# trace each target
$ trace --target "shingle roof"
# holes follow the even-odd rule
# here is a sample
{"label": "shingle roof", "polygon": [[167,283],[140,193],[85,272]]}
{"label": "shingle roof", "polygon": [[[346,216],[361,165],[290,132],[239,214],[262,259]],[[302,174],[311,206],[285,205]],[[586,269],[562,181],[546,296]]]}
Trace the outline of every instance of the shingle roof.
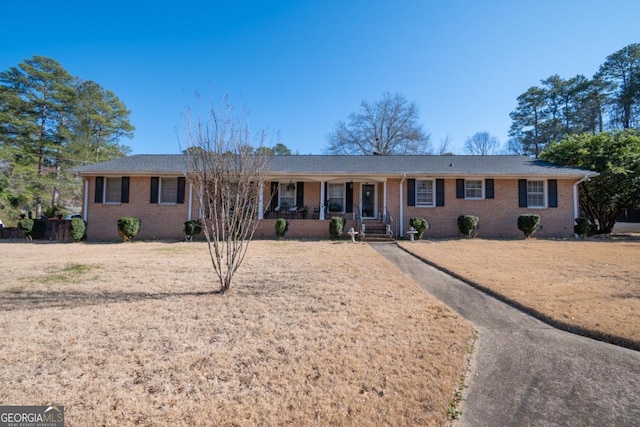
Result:
{"label": "shingle roof", "polygon": [[[569,167],[562,166],[522,156],[439,156],[427,155],[405,156],[345,156],[323,155],[295,155],[291,156],[274,156],[270,163],[268,175],[316,175],[320,176],[339,175],[367,176],[371,175],[392,176],[412,175],[445,176],[538,176],[576,178],[581,178],[585,176],[597,176],[595,172]],[[134,155],[103,162],[84,166],[74,169],[79,175],[87,176],[115,174],[146,175],[183,174],[187,171],[188,158],[184,155]]]}

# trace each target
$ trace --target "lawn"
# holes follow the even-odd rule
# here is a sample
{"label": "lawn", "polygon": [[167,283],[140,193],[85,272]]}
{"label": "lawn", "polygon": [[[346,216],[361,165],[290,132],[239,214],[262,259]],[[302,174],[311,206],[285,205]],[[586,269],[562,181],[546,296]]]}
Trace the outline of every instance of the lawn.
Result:
{"label": "lawn", "polygon": [[640,240],[636,236],[625,238],[570,240],[522,239],[518,240],[489,240],[483,239],[427,240],[399,243],[403,248],[494,293],[498,294],[571,330],[581,331],[603,339],[640,349]]}
{"label": "lawn", "polygon": [[205,244],[145,242],[106,244],[0,243],[3,275],[0,285],[0,384],[0,405],[63,404],[68,426],[101,425],[299,425],[444,425],[447,421],[447,408],[465,370],[472,336],[472,326],[419,288],[369,246],[340,242],[254,241],[232,291],[223,295],[213,293],[214,283]]}

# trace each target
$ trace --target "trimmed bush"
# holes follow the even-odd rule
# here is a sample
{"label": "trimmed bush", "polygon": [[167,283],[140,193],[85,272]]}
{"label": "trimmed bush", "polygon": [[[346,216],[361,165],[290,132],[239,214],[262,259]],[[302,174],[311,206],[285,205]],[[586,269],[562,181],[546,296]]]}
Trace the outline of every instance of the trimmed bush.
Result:
{"label": "trimmed bush", "polygon": [[331,217],[329,228],[330,238],[333,240],[338,240],[343,233],[344,228],[346,221],[343,217]]}
{"label": "trimmed bush", "polygon": [[72,218],[70,224],[70,233],[72,238],[75,242],[79,242],[86,239],[86,225],[85,221],[81,218]]}
{"label": "trimmed bush", "polygon": [[415,236],[416,239],[421,239],[424,234],[429,227],[429,224],[427,220],[423,218],[417,217],[413,217],[415,218],[410,218],[410,226],[414,228],[417,232]]}
{"label": "trimmed bush", "polygon": [[275,232],[276,236],[280,239],[284,238],[285,235],[288,230],[288,221],[284,218],[278,218],[275,224]]}
{"label": "trimmed bush", "polygon": [[190,241],[194,235],[199,235],[202,231],[202,226],[199,220],[189,220],[184,223],[184,231],[188,241]]}
{"label": "trimmed bush", "polygon": [[579,217],[575,219],[576,224],[574,227],[574,233],[578,235],[582,238],[584,239],[586,236],[591,230],[591,225],[589,219],[585,217]]}
{"label": "trimmed bush", "polygon": [[136,217],[128,216],[120,218],[117,222],[118,234],[123,241],[129,241],[138,234],[141,224],[141,220]]}
{"label": "trimmed bush", "polygon": [[524,214],[519,216],[517,221],[518,229],[524,233],[525,238],[529,238],[538,228],[540,224],[540,216],[536,214]]}
{"label": "trimmed bush", "polygon": [[32,231],[34,226],[34,222],[32,219],[28,218],[23,218],[18,221],[17,225],[18,229],[22,232],[27,240],[32,240]]}
{"label": "trimmed bush", "polygon": [[460,215],[457,220],[458,227],[460,232],[468,238],[473,237],[473,232],[477,229],[479,220],[478,216],[472,215]]}

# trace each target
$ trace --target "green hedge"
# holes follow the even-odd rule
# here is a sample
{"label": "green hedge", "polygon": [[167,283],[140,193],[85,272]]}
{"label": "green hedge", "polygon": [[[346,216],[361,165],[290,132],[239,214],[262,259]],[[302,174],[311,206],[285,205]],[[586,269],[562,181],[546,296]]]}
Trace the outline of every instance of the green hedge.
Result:
{"label": "green hedge", "polygon": [[417,232],[415,236],[416,239],[421,239],[426,231],[427,230],[429,229],[429,225],[428,221],[424,218],[416,217],[412,218],[410,218],[410,226],[414,228]]}
{"label": "green hedge", "polygon": [[276,236],[280,239],[284,238],[285,235],[288,230],[288,221],[284,218],[278,218],[275,224],[275,232]]}
{"label": "green hedge", "polygon": [[524,214],[519,216],[517,221],[518,229],[524,233],[525,238],[529,238],[538,228],[540,224],[540,216],[536,214]]}
{"label": "green hedge", "polygon": [[468,238],[472,237],[473,233],[478,227],[479,218],[474,215],[460,215],[457,220],[458,227],[460,232]]}
{"label": "green hedge", "polygon": [[141,224],[141,220],[136,217],[128,216],[120,218],[117,222],[118,234],[123,241],[129,241],[138,234]]}
{"label": "green hedge", "polygon": [[70,233],[72,238],[75,242],[79,242],[86,239],[86,222],[81,218],[72,218],[70,224]]}
{"label": "green hedge", "polygon": [[333,240],[338,240],[343,233],[344,227],[347,221],[342,217],[332,217],[330,221],[329,228],[330,238]]}

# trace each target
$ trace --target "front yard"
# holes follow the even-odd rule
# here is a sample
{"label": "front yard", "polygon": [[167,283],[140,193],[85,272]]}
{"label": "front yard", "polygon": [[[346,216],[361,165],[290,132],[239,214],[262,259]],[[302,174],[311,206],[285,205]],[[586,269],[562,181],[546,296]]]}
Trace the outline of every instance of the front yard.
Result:
{"label": "front yard", "polygon": [[57,244],[53,243],[0,243],[3,277],[0,283],[0,384],[0,404],[25,405],[54,403],[65,406],[67,425],[297,425],[445,425],[448,406],[465,368],[472,332],[472,326],[405,277],[368,245],[354,245],[342,242],[255,241],[237,277],[237,285],[226,296],[212,293],[212,273],[204,243]]}
{"label": "front yard", "polygon": [[511,240],[460,239],[452,240],[424,240],[416,242],[400,242],[403,248],[494,293],[504,297],[524,307],[535,311],[570,330],[585,330],[605,339],[640,349],[640,239],[634,236],[629,238],[574,240],[547,240],[543,239]]}

